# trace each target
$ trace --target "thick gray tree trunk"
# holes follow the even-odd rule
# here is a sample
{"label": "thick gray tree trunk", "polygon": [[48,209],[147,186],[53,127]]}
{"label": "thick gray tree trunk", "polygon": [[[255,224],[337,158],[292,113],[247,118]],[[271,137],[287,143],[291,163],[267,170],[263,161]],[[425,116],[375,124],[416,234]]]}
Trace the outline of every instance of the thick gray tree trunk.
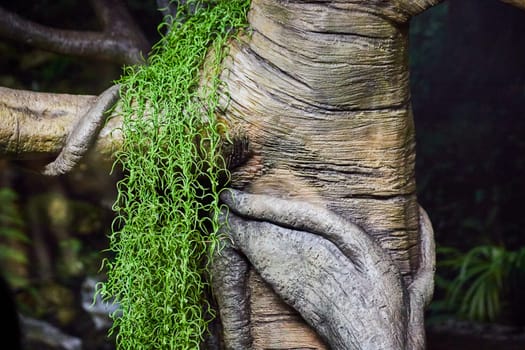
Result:
{"label": "thick gray tree trunk", "polygon": [[[335,213],[360,227],[387,252],[402,276],[403,283],[409,287],[421,263],[420,248],[419,216],[414,175],[415,150],[413,121],[410,106],[408,60],[408,19],[437,1],[345,1],[322,1],[310,2],[254,0],[249,16],[252,32],[238,41],[233,41],[223,77],[228,95],[224,99],[228,104],[224,118],[238,134],[247,135],[250,143],[245,162],[233,171],[232,186],[251,193],[301,201]],[[251,333],[254,349],[323,348],[322,342],[262,279],[255,270],[249,273]],[[358,288],[367,294],[366,286],[355,279],[343,288]],[[371,337],[383,332],[368,328]],[[398,291],[393,288],[391,298],[399,298]],[[425,300],[421,305],[412,305],[423,310]],[[403,316],[399,316],[398,323],[404,323]]]}

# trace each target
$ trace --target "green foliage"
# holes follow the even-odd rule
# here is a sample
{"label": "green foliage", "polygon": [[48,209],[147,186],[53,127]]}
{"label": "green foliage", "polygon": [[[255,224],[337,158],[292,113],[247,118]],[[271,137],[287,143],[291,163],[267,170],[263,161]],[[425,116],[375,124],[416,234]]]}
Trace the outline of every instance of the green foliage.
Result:
{"label": "green foliage", "polygon": [[458,315],[471,320],[486,321],[494,321],[501,315],[505,305],[505,301],[511,292],[512,287],[522,285],[523,280],[519,283],[511,283],[524,277],[525,265],[525,247],[515,251],[508,251],[503,247],[491,245],[478,246],[463,254],[458,249],[447,247],[440,247],[436,250],[443,259],[438,259],[438,271],[447,271],[452,272],[452,278],[450,279],[438,274],[436,281],[437,286],[445,289],[447,293],[445,301],[442,305],[444,309],[455,310]]}
{"label": "green foliage", "polygon": [[0,263],[1,269],[10,285],[16,287],[24,286],[28,284],[27,278],[12,272],[9,267],[16,265],[24,266],[28,264],[28,259],[24,250],[16,247],[22,247],[29,242],[24,230],[23,220],[17,204],[18,198],[17,193],[10,188],[0,188]]}
{"label": "green foliage", "polygon": [[[140,67],[127,67],[121,82],[122,107],[125,118],[123,125],[124,144],[117,161],[122,165],[125,175],[118,185],[118,196],[115,206],[117,217],[114,231],[110,238],[110,250],[116,255],[112,261],[105,261],[108,272],[108,280],[100,290],[106,298],[115,298],[120,306],[112,330],[117,332],[117,346],[122,349],[198,349],[213,313],[206,301],[206,258],[217,242],[220,178],[227,175],[219,147],[224,136],[219,133],[220,126],[214,114],[219,102],[216,91],[219,86],[220,63],[226,54],[225,45],[234,30],[245,27],[249,0],[224,0],[207,3],[189,1],[179,7],[179,13],[184,15],[184,20],[176,18],[172,27],[154,48],[147,65]],[[206,76],[207,83],[204,89],[198,86],[202,78],[199,73],[206,57],[212,60]],[[196,4],[197,9],[190,17],[188,9]]]}

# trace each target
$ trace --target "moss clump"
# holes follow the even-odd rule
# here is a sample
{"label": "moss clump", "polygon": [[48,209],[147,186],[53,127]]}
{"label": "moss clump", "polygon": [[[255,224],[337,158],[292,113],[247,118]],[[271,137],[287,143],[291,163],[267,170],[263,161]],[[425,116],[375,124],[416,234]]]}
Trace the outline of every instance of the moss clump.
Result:
{"label": "moss clump", "polygon": [[[124,145],[117,158],[126,176],[118,183],[118,196],[115,207],[118,216],[109,249],[115,253],[115,259],[106,262],[109,280],[103,284],[101,291],[106,297],[114,297],[120,306],[112,331],[117,333],[117,346],[121,349],[198,349],[204,337],[210,317],[204,293],[207,285],[203,277],[206,271],[206,258],[217,241],[220,176],[225,171],[219,149],[221,137],[214,113],[218,105],[216,90],[219,85],[220,62],[226,54],[225,45],[232,33],[245,26],[249,1],[244,0],[188,1],[179,7],[180,18],[175,18],[169,31],[153,49],[146,66],[128,67],[120,81],[124,119],[123,127]],[[200,72],[207,54],[211,62],[212,71],[205,88],[199,87]]]}

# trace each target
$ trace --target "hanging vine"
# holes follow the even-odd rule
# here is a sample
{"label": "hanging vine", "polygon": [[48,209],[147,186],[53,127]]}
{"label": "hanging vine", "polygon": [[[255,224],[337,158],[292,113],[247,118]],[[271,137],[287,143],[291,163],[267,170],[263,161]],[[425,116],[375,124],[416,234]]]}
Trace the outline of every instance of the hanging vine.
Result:
{"label": "hanging vine", "polygon": [[[115,323],[110,333],[116,333],[118,349],[198,349],[204,338],[207,326],[213,316],[204,294],[208,284],[203,277],[206,272],[206,258],[215,247],[217,242],[220,178],[227,174],[219,149],[224,137],[220,132],[223,128],[215,118],[214,112],[218,105],[217,89],[219,85],[220,64],[226,53],[226,43],[233,33],[245,27],[249,0],[222,0],[218,1],[186,1],[178,5],[178,17],[168,21],[171,25],[168,32],[154,47],[146,65],[138,67],[126,67],[121,82],[124,145],[117,157],[125,175],[118,185],[118,197],[114,208],[117,214],[109,249],[116,257],[105,262],[109,277],[100,290],[107,298],[115,298],[120,308],[113,316]],[[201,73],[205,58],[207,70],[205,87],[199,83],[202,79]],[[211,58],[211,75],[208,67]],[[160,30],[169,24],[162,24]]]}

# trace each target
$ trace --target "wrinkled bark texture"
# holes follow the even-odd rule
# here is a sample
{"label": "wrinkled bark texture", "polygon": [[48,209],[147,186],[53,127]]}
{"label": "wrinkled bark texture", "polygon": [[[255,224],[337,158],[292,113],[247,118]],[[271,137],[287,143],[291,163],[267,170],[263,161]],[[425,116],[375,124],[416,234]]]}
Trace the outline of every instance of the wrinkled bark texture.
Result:
{"label": "wrinkled bark texture", "polygon": [[[249,274],[252,348],[324,348],[323,340],[333,348],[398,349],[424,347],[423,310],[427,298],[407,298],[412,288],[422,295],[432,288],[432,277],[426,276],[424,286],[411,288],[422,263],[420,240],[420,216],[415,192],[414,165],[415,158],[414,129],[410,106],[408,64],[408,19],[437,1],[349,2],[325,1],[309,2],[254,0],[249,16],[252,32],[231,43],[230,53],[222,79],[226,82],[224,102],[228,106],[223,117],[233,130],[248,137],[250,144],[243,164],[233,170],[232,187],[254,194],[262,194],[314,205],[355,225],[376,243],[360,246],[366,250],[375,249],[382,258],[362,264],[368,266],[390,258],[393,268],[384,273],[360,273],[354,276],[350,272],[355,264],[338,255],[338,250],[322,254],[326,240],[311,235],[311,229],[300,233],[274,224],[274,220],[252,223],[231,217],[232,237],[235,246],[246,255],[256,271]],[[339,286],[331,285],[325,276],[310,269],[303,270],[297,265],[283,265],[286,256],[293,260],[294,253],[302,257],[304,265],[315,253],[323,256],[312,265],[338,266],[340,273]],[[300,304],[315,303],[316,297],[303,294],[314,289],[320,294],[338,299],[340,308],[327,305],[316,310],[317,321]],[[392,304],[386,304],[373,297],[374,302],[353,304],[370,292],[371,283],[382,283],[372,276],[380,276]],[[276,292],[297,311],[323,338],[296,336],[303,320],[295,315],[277,298],[267,296]],[[281,292],[295,283],[306,285],[300,295]],[[340,321],[337,312],[348,313],[362,320],[350,322]],[[420,322],[417,336],[406,324],[406,317]],[[346,329],[346,336],[322,328],[327,325]],[[257,247],[262,252],[263,265],[258,259],[246,245]],[[267,273],[268,269],[283,269],[288,272],[285,279],[275,271]],[[380,314],[383,307],[392,311],[390,318]],[[415,310],[409,315],[402,313],[411,307]],[[431,264],[422,269],[432,274]],[[307,287],[314,280],[322,285]],[[308,245],[297,249],[298,241]],[[352,289],[338,294],[341,289]]]}
{"label": "wrinkled bark texture", "polygon": [[[431,297],[434,264],[432,230],[427,216],[418,206],[415,191],[414,168],[414,127],[411,114],[408,77],[408,20],[438,1],[318,1],[314,2],[254,0],[249,15],[251,31],[230,42],[229,56],[224,63],[221,118],[228,124],[234,139],[248,140],[242,147],[233,147],[236,166],[232,171],[231,187],[241,190],[232,198],[222,198],[232,211],[227,217],[229,229],[224,232],[231,238],[215,261],[212,280],[221,318],[225,348],[234,349],[284,349],[299,348],[322,349],[424,349],[423,310]],[[68,135],[80,134],[80,139],[90,140],[81,129],[98,130],[99,125],[89,126],[91,111],[100,111],[113,102],[113,98],[32,93],[2,89],[3,98],[0,113],[8,126],[1,129],[0,146],[3,153],[16,157],[58,154]],[[119,145],[120,133],[111,133],[121,121],[112,117],[103,129],[92,153],[110,155]]]}
{"label": "wrinkled bark texture", "polygon": [[[307,323],[313,327],[332,349],[424,349],[423,308],[430,300],[432,295],[434,259],[433,233],[426,213],[420,209],[421,265],[414,274],[414,282],[406,289],[399,271],[388,252],[380,247],[373,238],[356,225],[328,210],[306,202],[278,198],[266,195],[255,195],[232,190],[221,197],[231,211],[223,216],[229,222],[224,231],[231,237],[234,247],[243,253],[261,276],[283,300],[297,310]],[[230,301],[226,306],[219,298],[220,311],[223,323],[228,330],[235,329],[240,313],[234,314],[236,305]],[[254,295],[232,288],[243,283],[230,284],[222,279],[213,285],[217,290],[229,292],[229,299],[246,300],[248,295],[253,299]],[[243,262],[217,258],[218,263],[226,261],[232,274],[240,281],[246,280],[244,269],[241,274],[231,270],[244,266]],[[229,337],[235,344],[250,337]],[[229,321],[225,311],[236,316],[235,323]],[[255,348],[267,348],[268,344],[266,339],[262,345],[253,344]],[[225,338],[227,348],[240,348],[232,345]],[[230,256],[228,249],[220,254],[224,257]],[[300,343],[292,347],[307,345]],[[304,342],[306,338],[295,339]],[[283,348],[282,342],[278,348]]]}

